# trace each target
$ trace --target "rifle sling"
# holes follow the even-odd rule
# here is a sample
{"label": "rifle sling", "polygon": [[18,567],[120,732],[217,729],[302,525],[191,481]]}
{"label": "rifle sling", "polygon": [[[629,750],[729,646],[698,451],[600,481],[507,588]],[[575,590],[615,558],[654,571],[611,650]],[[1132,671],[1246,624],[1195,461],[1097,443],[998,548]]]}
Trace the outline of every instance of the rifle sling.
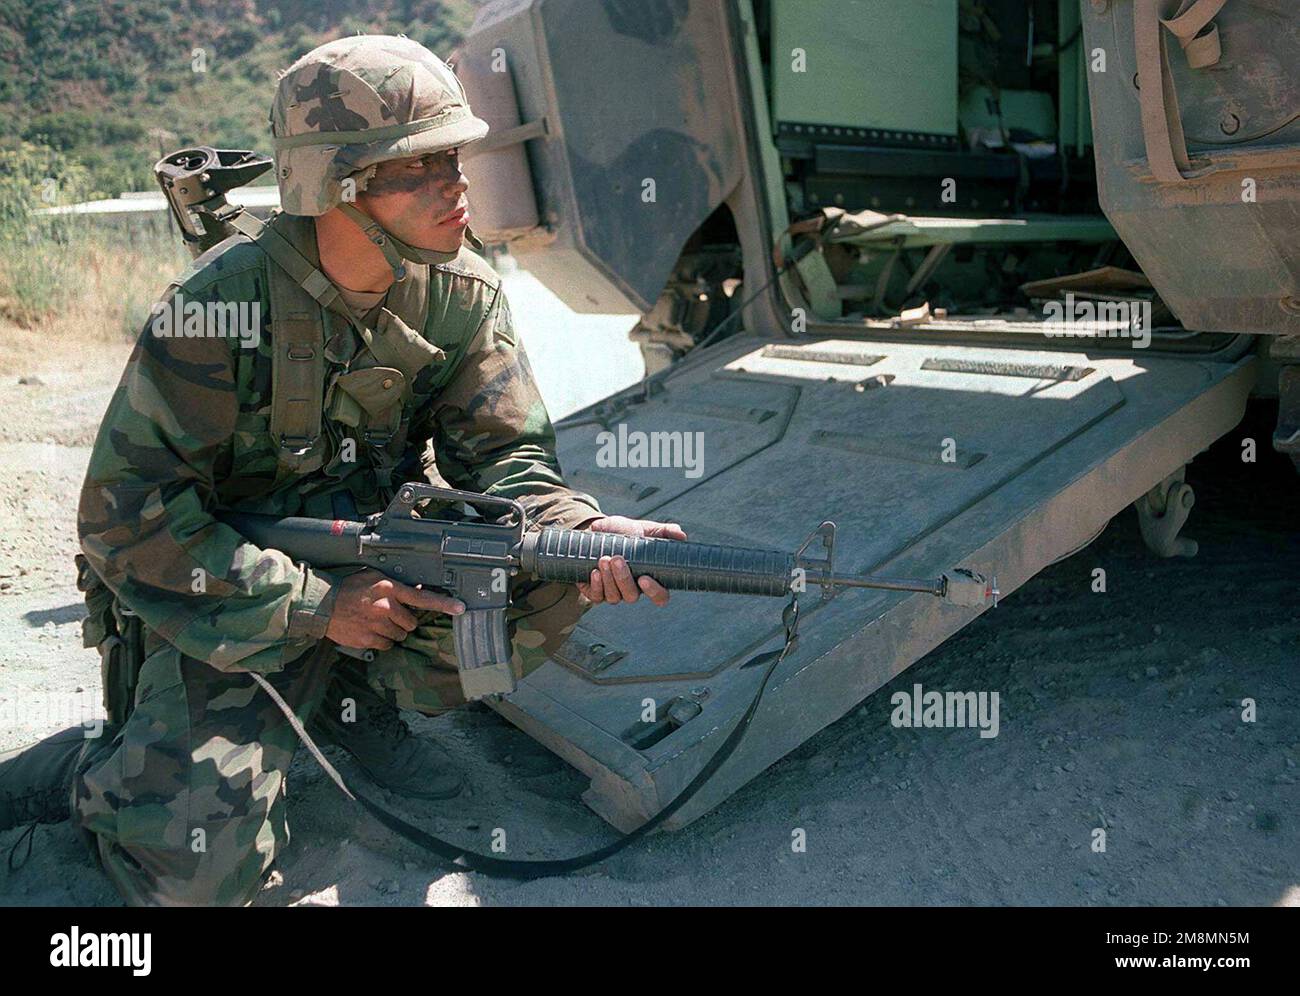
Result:
{"label": "rifle sling", "polygon": [[740,666],[742,670],[767,665],[762,678],[748,708],[731,732],[689,784],[666,806],[638,827],[617,840],[591,851],[564,859],[518,860],[500,858],[473,851],[429,833],[366,796],[350,790],[339,773],[322,753],[290,706],[261,674],[250,672],[250,677],[264,689],[284,715],[299,738],[329,777],[345,796],[356,801],[380,823],[399,836],[435,856],[456,871],[476,871],[492,877],[528,880],[565,874],[607,859],[648,834],[682,808],[710,779],[741,743],[759,706],[774,670],[796,644],[799,610],[794,593],[783,612],[784,640],[782,648],[757,654]]}

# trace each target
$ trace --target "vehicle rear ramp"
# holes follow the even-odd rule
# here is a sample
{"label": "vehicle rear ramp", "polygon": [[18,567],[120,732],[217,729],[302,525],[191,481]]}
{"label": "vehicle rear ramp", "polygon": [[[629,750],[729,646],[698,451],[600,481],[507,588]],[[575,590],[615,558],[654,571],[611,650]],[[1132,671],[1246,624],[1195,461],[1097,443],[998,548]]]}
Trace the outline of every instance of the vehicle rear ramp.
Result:
{"label": "vehicle rear ramp", "polygon": [[[837,522],[835,570],[928,578],[958,565],[996,576],[1004,597],[1048,565],[1085,545],[1117,514],[1238,423],[1255,376],[1253,360],[982,347],[839,339],[769,341],[741,336],[711,348],[674,369],[657,392],[602,423],[581,412],[558,426],[561,462],[572,484],[597,496],[607,512],[681,523],[693,540],[794,551],[824,518]],[[558,655],[495,707],[511,721],[591,777],[586,803],[618,829],[630,830],[667,804],[707,762],[753,698],[762,670],[738,667],[756,652],[780,646],[782,602],[771,598],[682,593],[660,610],[643,599],[633,606],[600,606],[588,612]],[[851,588],[824,602],[812,585],[802,597],[798,645],[777,670],[739,748],[667,826],[679,827],[700,816],[984,612],[924,595]],[[703,463],[685,467],[608,466],[610,440],[635,441],[637,432],[701,433]],[[642,718],[653,699],[654,723]]]}

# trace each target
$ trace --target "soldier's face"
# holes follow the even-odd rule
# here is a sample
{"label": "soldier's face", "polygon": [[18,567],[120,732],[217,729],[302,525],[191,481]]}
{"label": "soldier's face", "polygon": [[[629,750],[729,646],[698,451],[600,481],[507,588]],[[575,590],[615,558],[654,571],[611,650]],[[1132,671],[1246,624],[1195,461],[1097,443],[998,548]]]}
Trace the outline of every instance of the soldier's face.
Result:
{"label": "soldier's face", "polygon": [[399,239],[415,247],[453,253],[461,243],[463,232],[469,221],[465,192],[468,186],[460,169],[458,150],[449,151],[381,163],[364,191],[357,193],[356,202],[358,207]]}

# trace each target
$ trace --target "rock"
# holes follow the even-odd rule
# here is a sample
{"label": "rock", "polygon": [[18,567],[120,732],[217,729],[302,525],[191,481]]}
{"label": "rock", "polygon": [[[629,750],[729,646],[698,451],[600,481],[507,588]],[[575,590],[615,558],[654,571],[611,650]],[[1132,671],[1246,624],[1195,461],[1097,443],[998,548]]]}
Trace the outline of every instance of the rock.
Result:
{"label": "rock", "polygon": [[18,384],[28,386],[45,386],[44,381],[37,376],[33,375],[23,375],[18,378]]}

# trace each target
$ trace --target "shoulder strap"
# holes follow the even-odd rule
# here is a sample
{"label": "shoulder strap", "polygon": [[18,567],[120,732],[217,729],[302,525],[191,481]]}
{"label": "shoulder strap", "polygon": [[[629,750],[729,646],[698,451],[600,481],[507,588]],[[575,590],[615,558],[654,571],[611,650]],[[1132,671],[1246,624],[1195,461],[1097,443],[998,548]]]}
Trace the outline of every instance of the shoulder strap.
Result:
{"label": "shoulder strap", "polygon": [[[244,210],[229,219],[232,228],[254,240],[275,264],[269,268],[269,294],[273,320],[272,345],[272,389],[270,431],[278,446],[278,461],[282,474],[302,474],[320,467],[324,458],[322,427],[324,412],[326,330],[322,308],[334,311],[352,323],[335,285],[321,272],[310,219],[280,213],[265,224]],[[419,337],[427,319],[430,281],[428,265],[408,265],[406,278],[390,289],[386,308]],[[401,370],[410,379],[440,351],[430,345],[413,353],[403,336],[374,338],[367,330],[359,330],[378,359]]]}
{"label": "shoulder strap", "polygon": [[282,473],[307,473],[323,463],[324,441],[322,437],[325,365],[325,329],[322,308],[338,308],[338,290],[316,266],[314,244],[307,229],[308,220],[279,213],[266,225],[245,211],[230,219],[231,227],[255,240],[275,265],[269,266],[269,294],[273,320],[272,343],[272,389],[270,431],[278,447],[277,459]]}
{"label": "shoulder strap", "polygon": [[406,279],[395,283],[389,289],[384,306],[418,334],[422,332],[427,322],[429,301],[430,267],[426,265],[414,265],[408,265]]}

